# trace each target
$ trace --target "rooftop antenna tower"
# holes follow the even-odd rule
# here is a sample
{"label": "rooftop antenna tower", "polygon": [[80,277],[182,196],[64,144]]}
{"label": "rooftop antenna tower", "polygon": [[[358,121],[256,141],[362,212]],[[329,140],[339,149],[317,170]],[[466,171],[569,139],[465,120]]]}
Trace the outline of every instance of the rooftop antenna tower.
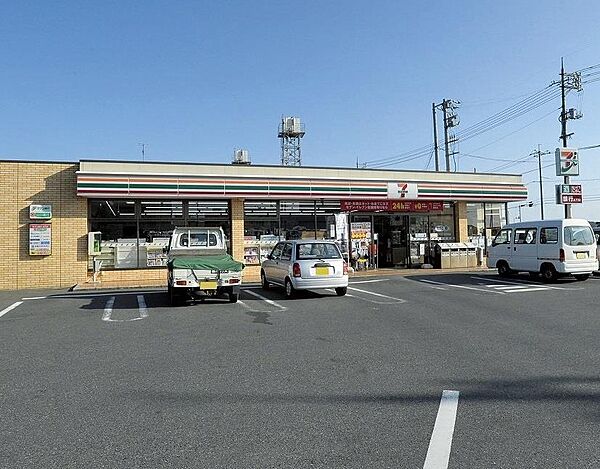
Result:
{"label": "rooftop antenna tower", "polygon": [[305,134],[304,124],[301,122],[299,117],[282,117],[278,132],[278,136],[281,140],[281,165],[286,166],[301,166],[301,139]]}

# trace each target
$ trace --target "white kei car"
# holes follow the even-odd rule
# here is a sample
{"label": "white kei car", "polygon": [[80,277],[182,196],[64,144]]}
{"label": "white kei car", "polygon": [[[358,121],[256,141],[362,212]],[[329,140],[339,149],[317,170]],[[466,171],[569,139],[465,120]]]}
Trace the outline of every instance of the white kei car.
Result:
{"label": "white kei car", "polygon": [[292,240],[278,242],[261,266],[261,282],[263,289],[268,289],[272,284],[284,287],[287,298],[292,298],[297,290],[328,289],[334,289],[338,296],[346,295],[348,284],[348,266],[335,242],[322,240]]}

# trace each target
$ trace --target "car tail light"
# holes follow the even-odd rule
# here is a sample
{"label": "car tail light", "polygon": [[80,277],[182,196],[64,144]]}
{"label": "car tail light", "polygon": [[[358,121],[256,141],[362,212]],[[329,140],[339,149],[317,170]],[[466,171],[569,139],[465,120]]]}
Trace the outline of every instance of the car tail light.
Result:
{"label": "car tail light", "polygon": [[235,278],[233,278],[229,280],[230,285],[231,284],[235,284],[239,283],[239,279]]}
{"label": "car tail light", "polygon": [[176,285],[187,285],[187,281],[185,280],[176,280]]}
{"label": "car tail light", "polygon": [[292,269],[293,278],[294,277],[301,277],[301,269],[299,264],[298,263],[294,263]]}
{"label": "car tail light", "polygon": [[559,254],[559,260],[560,262],[564,262],[565,260],[565,253],[564,249],[560,249]]}
{"label": "car tail light", "polygon": [[343,262],[343,274],[346,275],[348,274],[348,264],[345,262]]}

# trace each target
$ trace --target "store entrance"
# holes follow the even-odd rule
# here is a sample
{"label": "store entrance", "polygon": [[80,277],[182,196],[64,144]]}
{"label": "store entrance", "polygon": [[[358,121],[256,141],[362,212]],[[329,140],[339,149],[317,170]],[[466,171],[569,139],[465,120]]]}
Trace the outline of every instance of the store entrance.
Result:
{"label": "store entrance", "polygon": [[408,241],[408,235],[409,219],[408,215],[399,214],[387,215],[374,215],[374,232],[378,234],[378,240],[377,244],[378,248],[379,258],[379,267],[408,267],[409,263],[408,254],[409,250]]}
{"label": "store entrance", "polygon": [[434,248],[436,240],[443,239],[438,231],[442,230],[451,238],[450,227],[439,223],[435,216],[418,214],[387,214],[374,216],[374,233],[378,233],[379,267],[416,268],[424,264],[433,264],[434,258]]}
{"label": "store entrance", "polygon": [[364,258],[369,268],[379,267],[406,268],[417,268],[425,264],[434,264],[435,252],[435,245],[439,242],[455,242],[454,216],[452,207],[448,207],[441,213],[396,213],[350,214],[353,258]]}

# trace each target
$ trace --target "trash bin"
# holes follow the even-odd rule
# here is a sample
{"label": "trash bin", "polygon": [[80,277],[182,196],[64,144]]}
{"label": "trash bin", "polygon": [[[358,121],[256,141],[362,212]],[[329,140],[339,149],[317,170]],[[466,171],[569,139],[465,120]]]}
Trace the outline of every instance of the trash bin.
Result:
{"label": "trash bin", "polygon": [[467,268],[468,266],[468,248],[466,243],[457,243],[458,244],[459,258],[459,263],[458,267],[463,268]]}
{"label": "trash bin", "polygon": [[438,243],[436,246],[436,268],[447,269],[451,267],[451,251],[448,243]]}
{"label": "trash bin", "polygon": [[472,243],[465,243],[467,254],[467,267],[471,268],[472,267],[476,267],[479,265],[478,258],[478,249],[476,245]]}
{"label": "trash bin", "polygon": [[462,261],[461,256],[461,243],[447,243],[450,251],[450,268],[458,268],[462,267],[461,262]]}

